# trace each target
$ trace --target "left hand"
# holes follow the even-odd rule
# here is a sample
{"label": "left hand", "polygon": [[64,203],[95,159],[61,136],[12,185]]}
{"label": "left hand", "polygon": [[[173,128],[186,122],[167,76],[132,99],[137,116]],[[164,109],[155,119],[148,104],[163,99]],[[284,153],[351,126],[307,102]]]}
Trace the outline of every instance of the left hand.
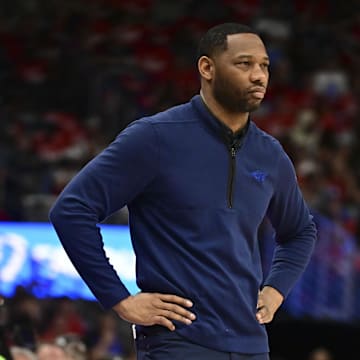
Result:
{"label": "left hand", "polygon": [[256,317],[259,323],[262,324],[268,323],[272,321],[275,314],[278,309],[282,303],[284,299],[283,295],[278,291],[272,287],[266,285],[259,293],[258,297],[257,306],[257,310]]}

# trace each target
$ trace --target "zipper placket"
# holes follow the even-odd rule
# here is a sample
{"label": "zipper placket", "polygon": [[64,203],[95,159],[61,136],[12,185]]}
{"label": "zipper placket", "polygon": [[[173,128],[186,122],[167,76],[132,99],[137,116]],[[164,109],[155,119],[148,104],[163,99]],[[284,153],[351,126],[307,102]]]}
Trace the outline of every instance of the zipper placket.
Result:
{"label": "zipper placket", "polygon": [[234,145],[232,145],[229,150],[230,156],[230,165],[229,172],[227,197],[228,203],[228,207],[231,208],[233,207],[233,192],[234,180],[236,168],[236,149]]}

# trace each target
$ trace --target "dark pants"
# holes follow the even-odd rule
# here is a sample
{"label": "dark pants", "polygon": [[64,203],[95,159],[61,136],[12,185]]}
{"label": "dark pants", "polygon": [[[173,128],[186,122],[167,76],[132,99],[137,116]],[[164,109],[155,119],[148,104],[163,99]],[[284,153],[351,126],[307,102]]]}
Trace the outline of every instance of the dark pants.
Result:
{"label": "dark pants", "polygon": [[186,339],[173,332],[167,331],[149,335],[143,333],[137,332],[136,341],[137,359],[140,360],[269,360],[269,356],[268,353],[256,354],[246,354],[223,352],[207,348],[190,342]]}

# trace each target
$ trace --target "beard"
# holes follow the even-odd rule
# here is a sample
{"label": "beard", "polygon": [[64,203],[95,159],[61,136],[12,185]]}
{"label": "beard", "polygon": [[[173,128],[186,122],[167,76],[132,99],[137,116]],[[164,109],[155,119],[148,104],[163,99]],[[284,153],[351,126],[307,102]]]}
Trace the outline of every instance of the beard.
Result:
{"label": "beard", "polygon": [[232,83],[218,72],[214,80],[213,87],[213,95],[217,102],[226,110],[231,113],[246,113],[254,111],[260,106],[262,100],[253,101],[249,98],[249,94],[247,90],[239,90],[238,87],[232,85]]}

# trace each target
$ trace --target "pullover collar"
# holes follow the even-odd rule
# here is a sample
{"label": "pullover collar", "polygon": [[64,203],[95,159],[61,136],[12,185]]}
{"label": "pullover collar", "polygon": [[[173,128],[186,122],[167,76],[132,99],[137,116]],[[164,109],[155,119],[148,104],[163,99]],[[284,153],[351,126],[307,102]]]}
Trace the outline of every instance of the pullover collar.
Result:
{"label": "pullover collar", "polygon": [[237,149],[241,146],[247,133],[249,129],[250,123],[249,119],[246,124],[243,128],[239,130],[234,133],[230,128],[213,115],[209,109],[200,95],[195,95],[191,100],[192,105],[201,116],[201,118],[204,122],[206,127],[210,128],[213,131],[220,136],[229,148],[234,147]]}

